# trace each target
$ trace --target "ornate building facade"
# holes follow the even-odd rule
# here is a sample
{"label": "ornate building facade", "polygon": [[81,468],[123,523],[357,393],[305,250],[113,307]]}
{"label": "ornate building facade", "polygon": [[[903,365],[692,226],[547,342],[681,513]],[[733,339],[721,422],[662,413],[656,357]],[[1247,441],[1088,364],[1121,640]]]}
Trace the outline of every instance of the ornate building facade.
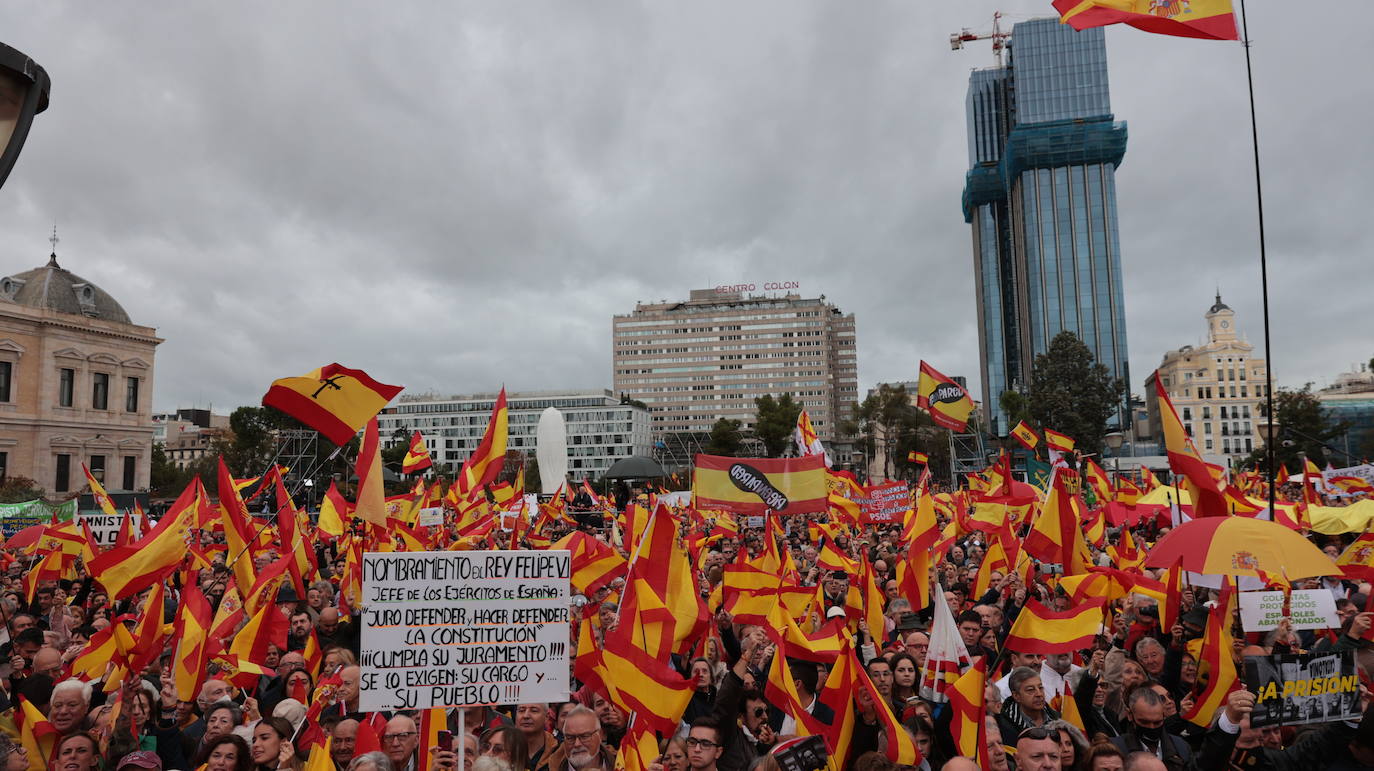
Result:
{"label": "ornate building facade", "polygon": [[45,266],[0,278],[0,475],[30,476],[52,498],[64,498],[85,488],[81,465],[86,464],[107,489],[129,491],[148,489],[153,436],[152,403],[155,349],[162,341],[154,328],[134,324],[122,306],[103,289],[59,266],[55,253]]}

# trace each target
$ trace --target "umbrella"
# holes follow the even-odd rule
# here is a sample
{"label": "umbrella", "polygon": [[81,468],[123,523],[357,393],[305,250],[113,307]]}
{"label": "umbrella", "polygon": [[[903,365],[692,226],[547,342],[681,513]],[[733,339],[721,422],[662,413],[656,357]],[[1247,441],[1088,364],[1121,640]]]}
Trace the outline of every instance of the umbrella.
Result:
{"label": "umbrella", "polygon": [[1146,566],[1168,568],[1181,561],[1183,569],[1202,574],[1262,577],[1260,573],[1291,579],[1340,574],[1340,569],[1328,556],[1298,533],[1278,523],[1245,517],[1202,517],[1180,525],[1159,541],[1146,558]]}
{"label": "umbrella", "polygon": [[620,460],[613,464],[603,476],[610,479],[640,479],[665,477],[669,475],[661,464],[649,458],[638,456],[631,456]]}
{"label": "umbrella", "polygon": [[34,546],[39,542],[49,524],[45,523],[29,526],[17,532],[3,543],[6,548],[22,548]]}

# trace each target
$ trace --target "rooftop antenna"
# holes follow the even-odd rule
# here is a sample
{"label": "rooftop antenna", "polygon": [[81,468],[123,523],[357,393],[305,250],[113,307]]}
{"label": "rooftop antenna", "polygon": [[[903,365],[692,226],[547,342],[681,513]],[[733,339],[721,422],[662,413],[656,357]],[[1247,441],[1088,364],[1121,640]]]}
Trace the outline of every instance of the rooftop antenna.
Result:
{"label": "rooftop antenna", "polygon": [[990,34],[979,35],[975,34],[968,28],[962,28],[959,33],[950,34],[950,42],[951,50],[960,50],[964,47],[964,43],[982,40],[991,40],[993,51],[999,68],[1003,66],[1003,51],[1011,37],[1011,33],[1002,31],[1000,25],[1000,19],[1003,14],[999,11],[994,13],[993,27]]}

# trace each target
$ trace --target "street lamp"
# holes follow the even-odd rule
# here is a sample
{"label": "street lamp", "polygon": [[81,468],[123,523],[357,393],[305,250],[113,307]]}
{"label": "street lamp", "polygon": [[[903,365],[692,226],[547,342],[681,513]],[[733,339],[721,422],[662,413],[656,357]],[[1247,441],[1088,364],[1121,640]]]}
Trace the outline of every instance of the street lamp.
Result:
{"label": "street lamp", "polygon": [[1272,421],[1267,420],[1256,425],[1256,429],[1262,442],[1267,445],[1274,439],[1278,432],[1280,426]]}
{"label": "street lamp", "polygon": [[3,146],[3,152],[0,156],[0,187],[3,185],[25,142],[33,117],[48,107],[50,80],[45,70],[25,54],[0,42],[0,142]]}
{"label": "street lamp", "polygon": [[1119,468],[1119,457],[1118,452],[1123,445],[1125,437],[1121,431],[1114,431],[1106,434],[1103,438],[1104,443],[1108,449],[1112,450],[1114,481],[1119,482],[1120,473]]}

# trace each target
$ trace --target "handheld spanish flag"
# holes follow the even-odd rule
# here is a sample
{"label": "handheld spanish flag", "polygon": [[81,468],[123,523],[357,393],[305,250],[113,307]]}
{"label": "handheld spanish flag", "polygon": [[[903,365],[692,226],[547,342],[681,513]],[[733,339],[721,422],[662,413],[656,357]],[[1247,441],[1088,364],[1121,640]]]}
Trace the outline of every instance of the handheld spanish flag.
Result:
{"label": "handheld spanish flag", "polygon": [[1054,0],[1053,6],[1060,14],[1060,20],[1077,30],[1122,23],[1152,33],[1215,40],[1239,40],[1231,0]]}
{"label": "handheld spanish flag", "polygon": [[487,426],[482,440],[478,447],[464,463],[456,481],[461,493],[466,494],[479,489],[495,480],[503,467],[508,439],[508,416],[506,392],[503,386],[494,404],[491,418]]}
{"label": "handheld spanish flag", "polygon": [[1028,451],[1033,451],[1040,441],[1034,430],[1030,428],[1023,419],[1011,431],[1011,436]]}
{"label": "handheld spanish flag", "polygon": [[413,474],[428,468],[432,467],[433,463],[427,447],[420,432],[417,429],[414,433],[402,465],[402,471],[406,474]]}
{"label": "handheld spanish flag", "polygon": [[1195,516],[1226,516],[1230,513],[1224,493],[1191,439],[1163,385],[1163,378],[1155,377],[1160,418],[1167,456],[1171,470],[1188,481],[1193,501]]}
{"label": "handheld spanish flag", "polygon": [[404,388],[377,382],[361,370],[350,369],[335,363],[320,368],[300,377],[289,377],[274,381],[262,401],[263,406],[275,408],[297,419],[337,445],[345,445],[372,418]]}
{"label": "handheld spanish flag", "polygon": [[1022,653],[1070,653],[1091,647],[1104,619],[1105,599],[1100,597],[1095,600],[1066,611],[1053,611],[1034,599],[1028,601],[1016,618],[1005,643],[1006,649]]}
{"label": "handheld spanish flag", "polygon": [[917,392],[916,407],[927,410],[936,425],[958,432],[964,431],[974,407],[973,401],[965,389],[952,379],[943,375],[925,362],[921,360]]}
{"label": "handheld spanish flag", "polygon": [[1048,449],[1055,452],[1060,453],[1068,452],[1073,450],[1075,445],[1075,440],[1065,434],[1046,428],[1044,430],[1046,444]]}
{"label": "handheld spanish flag", "polygon": [[915,451],[910,451],[907,457],[908,462],[920,464],[928,464],[929,460],[926,453]]}

